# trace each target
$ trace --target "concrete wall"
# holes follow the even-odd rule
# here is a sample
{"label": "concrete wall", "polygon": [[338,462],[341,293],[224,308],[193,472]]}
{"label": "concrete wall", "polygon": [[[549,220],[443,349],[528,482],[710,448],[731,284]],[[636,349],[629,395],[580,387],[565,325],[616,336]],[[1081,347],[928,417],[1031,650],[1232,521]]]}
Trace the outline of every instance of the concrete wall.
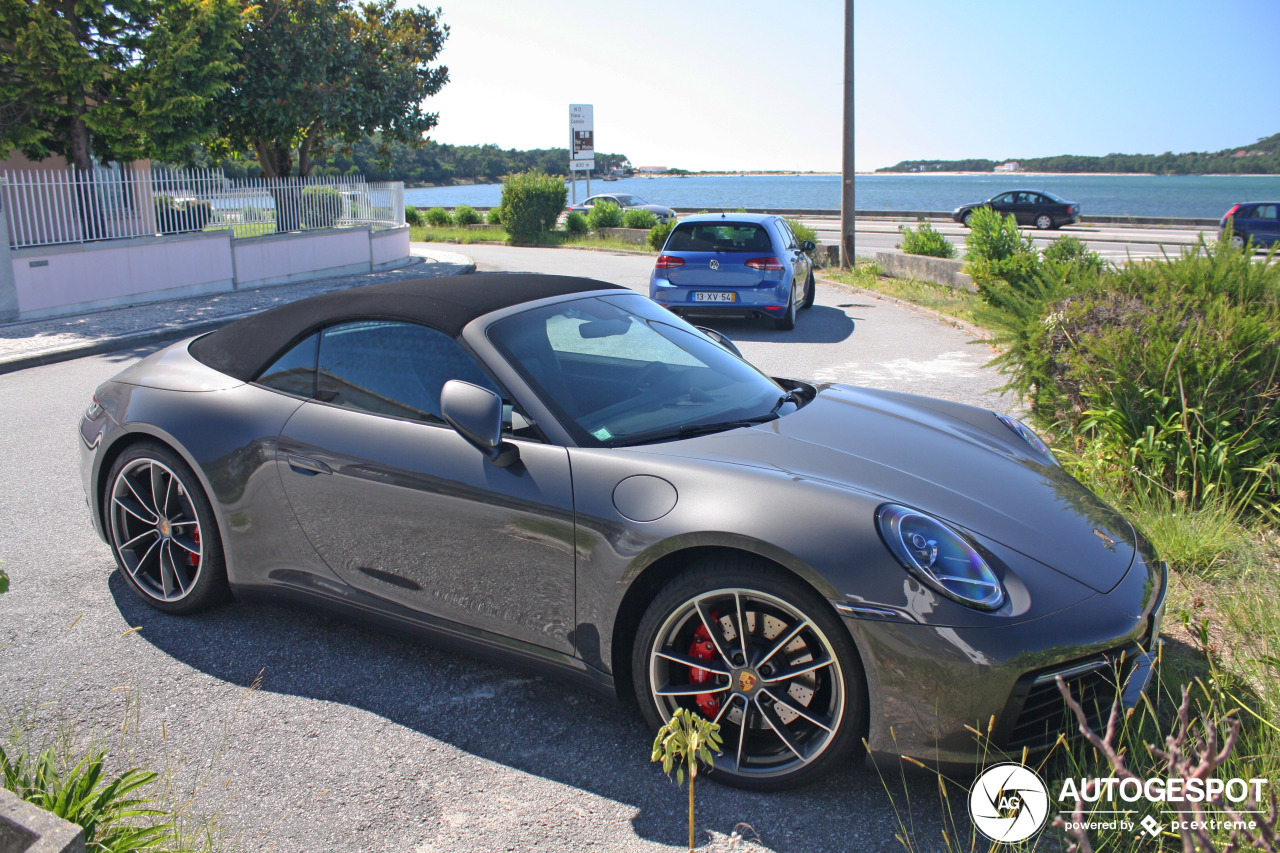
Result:
{"label": "concrete wall", "polygon": [[969,275],[963,272],[964,261],[892,252],[880,251],[875,254],[876,263],[883,269],[885,274],[897,278],[908,278],[935,283],[972,292],[977,292]]}
{"label": "concrete wall", "polygon": [[16,302],[16,316],[22,319],[45,317],[126,305],[382,269],[401,264],[409,257],[409,229],[405,227],[373,232],[368,226],[231,239],[231,231],[225,230],[8,250],[7,239],[0,248],[0,263],[12,272],[12,285],[0,274],[0,318],[15,313],[9,302]]}

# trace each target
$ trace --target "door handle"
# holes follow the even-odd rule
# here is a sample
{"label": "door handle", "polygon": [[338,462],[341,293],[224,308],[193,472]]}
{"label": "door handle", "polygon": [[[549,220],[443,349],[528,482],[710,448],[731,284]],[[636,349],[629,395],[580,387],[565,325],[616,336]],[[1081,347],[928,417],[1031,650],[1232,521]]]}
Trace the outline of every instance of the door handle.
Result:
{"label": "door handle", "polygon": [[332,474],[332,470],[328,465],[321,461],[309,457],[293,454],[287,454],[287,460],[291,468],[302,473],[311,474]]}

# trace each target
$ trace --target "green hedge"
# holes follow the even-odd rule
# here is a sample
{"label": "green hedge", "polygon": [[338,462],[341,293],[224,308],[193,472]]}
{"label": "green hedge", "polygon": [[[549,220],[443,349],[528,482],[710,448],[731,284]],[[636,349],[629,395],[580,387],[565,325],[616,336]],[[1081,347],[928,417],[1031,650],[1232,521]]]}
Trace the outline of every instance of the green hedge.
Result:
{"label": "green hedge", "polygon": [[628,228],[649,230],[659,223],[656,215],[647,209],[638,208],[625,210],[623,213],[622,222],[623,227]]}
{"label": "green hedge", "polygon": [[509,175],[503,179],[501,210],[501,222],[505,227],[511,242],[520,243],[531,242],[540,234],[553,230],[567,199],[567,188],[562,178],[550,176],[536,171]]}
{"label": "green hedge", "polygon": [[900,231],[903,240],[897,245],[904,253],[908,254],[953,259],[956,255],[955,246],[940,233],[934,230],[928,222],[922,219],[918,220],[918,230],[913,231],[909,226],[901,226]]}
{"label": "green hedge", "polygon": [[623,215],[622,210],[616,203],[609,201],[598,201],[591,209],[586,218],[592,229],[597,231],[601,228],[612,228],[621,227],[623,222]]}
{"label": "green hedge", "polygon": [[342,196],[339,191],[330,187],[314,186],[302,188],[301,201],[303,217],[304,228],[331,228],[342,213]]}

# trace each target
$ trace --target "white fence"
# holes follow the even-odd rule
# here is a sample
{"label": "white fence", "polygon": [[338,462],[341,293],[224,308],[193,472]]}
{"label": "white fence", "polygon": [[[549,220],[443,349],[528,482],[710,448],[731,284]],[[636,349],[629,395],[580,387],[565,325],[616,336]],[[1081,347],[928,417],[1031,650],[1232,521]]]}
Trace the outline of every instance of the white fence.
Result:
{"label": "white fence", "polygon": [[366,183],[362,177],[257,178],[231,181],[218,171],[197,169],[132,168],[116,166],[83,171],[73,169],[50,171],[0,171],[0,202],[8,221],[11,248],[17,248],[211,230],[231,230],[234,238],[319,228],[368,226],[379,229],[404,225],[404,188],[402,182]]}

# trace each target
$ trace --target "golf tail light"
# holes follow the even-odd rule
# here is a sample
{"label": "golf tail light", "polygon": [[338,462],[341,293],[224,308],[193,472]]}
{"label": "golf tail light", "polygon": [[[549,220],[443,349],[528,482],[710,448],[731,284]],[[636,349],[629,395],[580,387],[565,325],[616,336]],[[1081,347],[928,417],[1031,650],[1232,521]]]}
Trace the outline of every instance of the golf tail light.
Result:
{"label": "golf tail light", "polygon": [[658,269],[669,269],[684,266],[686,262],[681,258],[663,254],[658,257],[655,266]]}
{"label": "golf tail light", "polygon": [[745,266],[753,269],[767,271],[781,271],[783,268],[781,262],[775,257],[762,257],[758,258],[752,258],[745,261]]}
{"label": "golf tail light", "polygon": [[1040,454],[1057,465],[1057,460],[1047,446],[1036,433],[1020,421],[1010,416],[1002,414],[995,415],[1004,425],[1015,433]]}
{"label": "golf tail light", "polygon": [[877,511],[877,523],[883,540],[897,559],[914,575],[939,593],[968,606],[985,610],[998,609],[1004,601],[1004,591],[996,575],[980,554],[961,536],[944,523],[920,512],[900,505],[886,504]]}
{"label": "golf tail light", "polygon": [[1229,210],[1223,215],[1223,220],[1229,219],[1239,210],[1240,206],[1238,203]]}

